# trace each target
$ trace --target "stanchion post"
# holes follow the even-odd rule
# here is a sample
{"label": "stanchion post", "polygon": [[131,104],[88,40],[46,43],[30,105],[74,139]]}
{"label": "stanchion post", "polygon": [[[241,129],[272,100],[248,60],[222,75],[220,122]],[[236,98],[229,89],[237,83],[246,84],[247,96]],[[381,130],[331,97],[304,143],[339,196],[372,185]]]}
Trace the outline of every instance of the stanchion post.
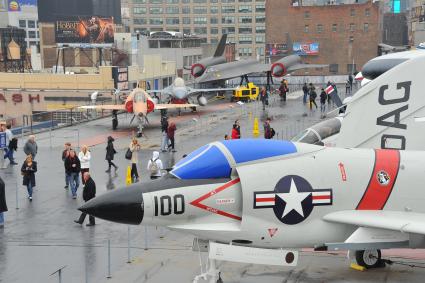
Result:
{"label": "stanchion post", "polygon": [[15,187],[16,185],[16,194],[15,192],[16,198],[16,207],[14,208],[19,209],[19,205],[18,194],[18,190],[19,188],[18,183],[17,181]]}
{"label": "stanchion post", "polygon": [[128,254],[127,263],[131,263],[130,247],[130,225],[128,225]]}
{"label": "stanchion post", "polygon": [[148,250],[148,231],[147,226],[144,226],[144,234],[145,234],[144,241],[145,247],[144,245],[144,250]]}
{"label": "stanchion post", "polygon": [[107,277],[108,279],[112,278],[111,273],[111,254],[110,239],[108,239],[108,246],[107,244],[108,252],[108,275]]}

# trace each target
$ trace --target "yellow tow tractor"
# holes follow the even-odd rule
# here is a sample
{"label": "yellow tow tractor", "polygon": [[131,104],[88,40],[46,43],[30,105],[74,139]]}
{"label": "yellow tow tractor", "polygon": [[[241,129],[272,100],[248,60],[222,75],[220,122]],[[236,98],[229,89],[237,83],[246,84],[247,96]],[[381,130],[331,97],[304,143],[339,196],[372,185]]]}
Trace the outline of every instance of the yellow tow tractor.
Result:
{"label": "yellow tow tractor", "polygon": [[259,87],[257,87],[254,83],[250,82],[245,86],[240,86],[235,90],[233,91],[233,95],[231,99],[232,103],[234,101],[243,101],[247,102],[251,101],[256,100],[259,94]]}

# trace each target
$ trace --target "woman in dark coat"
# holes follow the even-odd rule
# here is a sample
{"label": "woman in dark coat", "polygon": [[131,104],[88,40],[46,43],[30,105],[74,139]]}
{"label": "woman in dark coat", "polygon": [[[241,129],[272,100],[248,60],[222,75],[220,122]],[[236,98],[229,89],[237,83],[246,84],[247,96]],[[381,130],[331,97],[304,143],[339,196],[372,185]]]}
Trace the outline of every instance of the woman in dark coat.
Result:
{"label": "woman in dark coat", "polygon": [[31,202],[32,201],[32,197],[33,189],[36,185],[35,178],[35,172],[37,172],[37,162],[33,160],[32,156],[28,155],[21,168],[21,173],[23,177],[23,185],[27,187],[28,194],[28,198]]}
{"label": "woman in dark coat", "polygon": [[0,177],[0,227],[3,227],[4,225],[4,212],[8,211],[6,202],[5,189],[5,185],[2,179]]}
{"label": "woman in dark coat", "polygon": [[111,166],[114,166],[115,170],[115,171],[119,168],[111,161],[114,160],[114,155],[117,153],[115,149],[114,148],[113,141],[114,143],[114,138],[110,136],[109,135],[106,150],[106,158],[105,158],[108,162],[108,168],[105,172],[109,173],[111,170]]}

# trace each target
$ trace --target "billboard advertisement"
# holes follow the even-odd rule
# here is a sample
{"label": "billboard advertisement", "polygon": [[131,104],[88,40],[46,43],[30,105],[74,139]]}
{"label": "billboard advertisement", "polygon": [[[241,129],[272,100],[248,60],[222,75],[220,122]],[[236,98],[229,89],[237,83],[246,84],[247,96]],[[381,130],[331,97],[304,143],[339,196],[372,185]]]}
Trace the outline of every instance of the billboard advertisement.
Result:
{"label": "billboard advertisement", "polygon": [[58,20],[55,24],[55,39],[57,44],[79,45],[75,47],[94,47],[111,46],[114,42],[114,23],[113,18],[103,18],[95,16],[89,17],[77,17],[67,20]]}
{"label": "billboard advertisement", "polygon": [[304,56],[313,55],[318,55],[319,51],[319,44],[318,42],[310,43],[304,43],[294,42],[293,45],[293,52],[298,55]]}
{"label": "billboard advertisement", "polygon": [[7,0],[8,7],[8,11],[11,12],[20,12],[22,6],[37,6],[37,0]]}
{"label": "billboard advertisement", "polygon": [[115,89],[123,90],[127,90],[129,89],[128,74],[128,67],[113,67],[112,72],[113,72],[114,86]]}
{"label": "billboard advertisement", "polygon": [[269,43],[267,44],[266,45],[266,49],[269,54],[269,56],[285,56],[287,53],[288,52],[286,43]]}

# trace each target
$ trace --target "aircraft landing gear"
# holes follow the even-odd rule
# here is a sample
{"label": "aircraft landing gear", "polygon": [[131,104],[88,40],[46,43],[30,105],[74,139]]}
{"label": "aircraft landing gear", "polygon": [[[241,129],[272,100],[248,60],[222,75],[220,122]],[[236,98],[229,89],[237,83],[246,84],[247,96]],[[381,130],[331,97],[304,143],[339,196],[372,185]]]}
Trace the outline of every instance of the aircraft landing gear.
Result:
{"label": "aircraft landing gear", "polygon": [[381,257],[381,252],[378,248],[377,250],[370,249],[366,250],[359,250],[355,251],[355,258],[358,265],[362,266],[367,268],[367,269],[380,267],[384,267],[385,265]]}

